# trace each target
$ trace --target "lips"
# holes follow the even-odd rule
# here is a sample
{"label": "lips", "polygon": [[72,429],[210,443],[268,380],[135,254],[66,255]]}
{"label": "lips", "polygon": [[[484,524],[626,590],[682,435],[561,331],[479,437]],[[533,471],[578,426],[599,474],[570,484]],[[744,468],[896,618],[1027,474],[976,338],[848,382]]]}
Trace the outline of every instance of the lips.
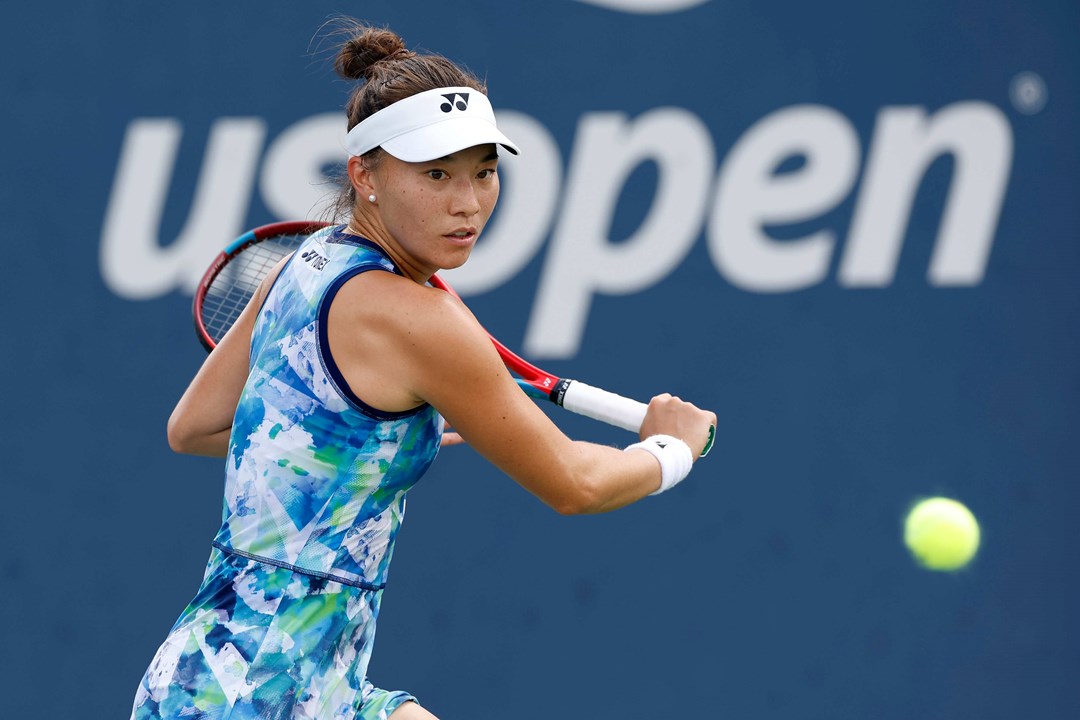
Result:
{"label": "lips", "polygon": [[443,237],[456,244],[470,244],[475,240],[477,233],[475,228],[470,227],[468,228],[460,228],[450,233],[444,235]]}

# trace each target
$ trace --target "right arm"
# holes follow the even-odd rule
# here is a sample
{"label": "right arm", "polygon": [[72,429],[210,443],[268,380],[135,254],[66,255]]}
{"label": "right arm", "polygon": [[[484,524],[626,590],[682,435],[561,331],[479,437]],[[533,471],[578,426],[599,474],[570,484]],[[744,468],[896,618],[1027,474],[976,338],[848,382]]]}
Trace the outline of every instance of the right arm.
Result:
{"label": "right arm", "polygon": [[[462,303],[450,295],[386,273],[366,273],[343,287],[331,310],[331,342],[335,356],[347,380],[364,400],[388,410],[426,402],[437,408],[458,433],[484,457],[548,505],[564,514],[606,512],[633,502],[659,489],[661,475],[658,460],[645,451],[630,451],[569,439],[526,394],[521,392],[481,326]],[[665,394],[651,400],[641,435],[667,434],[684,440],[696,458],[703,450],[714,415]],[[365,347],[379,347],[379,353],[364,353]],[[382,390],[373,390],[376,378]]]}

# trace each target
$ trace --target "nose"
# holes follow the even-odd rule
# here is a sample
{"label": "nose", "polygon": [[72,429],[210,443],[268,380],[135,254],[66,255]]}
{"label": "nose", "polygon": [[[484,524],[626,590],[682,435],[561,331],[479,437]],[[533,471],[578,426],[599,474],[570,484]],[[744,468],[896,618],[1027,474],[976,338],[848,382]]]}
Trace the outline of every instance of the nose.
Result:
{"label": "nose", "polygon": [[451,207],[451,213],[455,215],[471,216],[480,212],[481,206],[476,190],[470,179],[462,179],[457,182],[452,194]]}

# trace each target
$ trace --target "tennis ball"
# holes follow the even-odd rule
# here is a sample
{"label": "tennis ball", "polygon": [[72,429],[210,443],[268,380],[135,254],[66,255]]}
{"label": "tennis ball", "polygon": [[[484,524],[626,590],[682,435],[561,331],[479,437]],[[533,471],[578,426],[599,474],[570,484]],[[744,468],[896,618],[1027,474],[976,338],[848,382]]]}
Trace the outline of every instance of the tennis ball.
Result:
{"label": "tennis ball", "polygon": [[938,571],[950,571],[957,570],[967,565],[977,552],[980,541],[980,530],[977,520],[966,506],[955,500],[943,497],[933,497],[916,503],[907,515],[904,526],[904,541],[917,561],[927,568]]}

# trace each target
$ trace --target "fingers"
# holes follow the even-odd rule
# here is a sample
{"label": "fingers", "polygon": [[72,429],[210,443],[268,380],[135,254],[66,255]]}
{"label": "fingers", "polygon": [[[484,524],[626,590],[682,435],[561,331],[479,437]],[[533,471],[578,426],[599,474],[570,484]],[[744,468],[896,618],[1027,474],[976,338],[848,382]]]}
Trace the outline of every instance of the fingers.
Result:
{"label": "fingers", "polygon": [[710,411],[703,410],[668,393],[655,396],[650,402],[641,431],[641,439],[658,434],[672,435],[686,442],[693,452],[695,458],[700,456],[712,436],[716,423],[716,415]]}
{"label": "fingers", "polygon": [[465,444],[465,441],[457,432],[447,431],[442,434],[441,446],[444,447]]}

